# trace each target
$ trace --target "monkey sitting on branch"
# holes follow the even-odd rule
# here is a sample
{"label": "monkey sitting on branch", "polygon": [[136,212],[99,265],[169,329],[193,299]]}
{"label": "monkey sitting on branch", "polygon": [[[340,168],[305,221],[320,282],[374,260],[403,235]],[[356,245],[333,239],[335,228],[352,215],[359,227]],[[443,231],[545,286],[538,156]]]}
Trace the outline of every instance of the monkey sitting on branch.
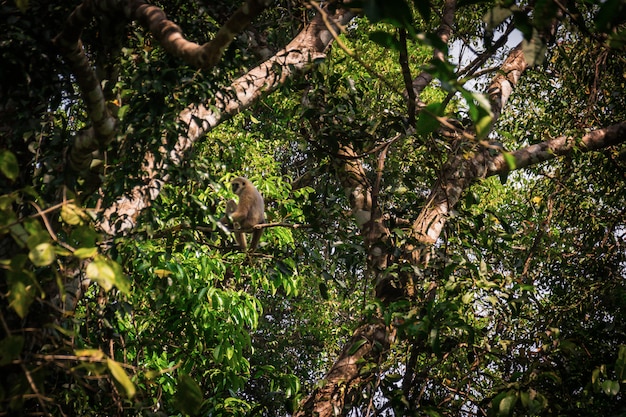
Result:
{"label": "monkey sitting on branch", "polygon": [[263,230],[262,228],[255,228],[256,225],[265,223],[264,206],[264,201],[262,196],[253,184],[247,179],[243,177],[236,177],[231,182],[232,190],[238,197],[238,203],[232,199],[227,202],[226,209],[226,214],[219,221],[223,229],[232,224],[234,231],[236,241],[241,250],[246,251],[247,245],[245,233],[252,233],[252,238],[249,249],[250,252],[254,251],[258,246]]}

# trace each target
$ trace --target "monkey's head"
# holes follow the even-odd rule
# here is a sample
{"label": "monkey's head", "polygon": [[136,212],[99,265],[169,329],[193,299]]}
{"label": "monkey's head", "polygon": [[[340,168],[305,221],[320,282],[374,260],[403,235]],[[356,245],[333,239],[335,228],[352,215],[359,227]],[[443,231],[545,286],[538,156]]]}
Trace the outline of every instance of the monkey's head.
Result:
{"label": "monkey's head", "polygon": [[242,177],[235,177],[231,182],[232,190],[236,195],[240,195],[240,194],[247,185],[249,182],[246,178]]}

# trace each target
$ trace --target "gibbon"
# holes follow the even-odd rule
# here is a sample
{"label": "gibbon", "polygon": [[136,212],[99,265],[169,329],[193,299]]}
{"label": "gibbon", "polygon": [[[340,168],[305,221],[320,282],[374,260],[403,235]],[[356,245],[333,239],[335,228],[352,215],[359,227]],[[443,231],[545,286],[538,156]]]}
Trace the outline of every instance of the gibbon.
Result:
{"label": "gibbon", "polygon": [[252,239],[249,250],[254,251],[258,245],[264,229],[255,229],[254,226],[265,222],[264,209],[264,201],[262,196],[252,183],[247,179],[243,177],[236,177],[231,182],[232,189],[239,199],[238,203],[231,199],[227,202],[226,209],[226,215],[219,221],[224,224],[232,223],[234,230],[235,238],[240,248],[245,251],[247,248],[245,232],[252,233]]}

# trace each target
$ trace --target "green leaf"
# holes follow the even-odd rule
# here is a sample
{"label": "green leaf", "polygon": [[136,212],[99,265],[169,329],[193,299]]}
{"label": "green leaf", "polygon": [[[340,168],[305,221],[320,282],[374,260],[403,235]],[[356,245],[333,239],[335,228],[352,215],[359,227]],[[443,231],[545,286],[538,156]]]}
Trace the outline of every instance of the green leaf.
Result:
{"label": "green leaf", "polygon": [[513,392],[509,392],[509,394],[504,397],[500,402],[498,406],[498,415],[507,417],[512,415],[517,398],[517,395]]}
{"label": "green leaf", "polygon": [[98,238],[98,233],[86,224],[73,229],[70,236],[72,246],[88,248],[92,247],[96,247],[96,243]]}
{"label": "green leaf", "polygon": [[441,116],[442,103],[431,103],[424,109],[420,113],[418,119],[416,123],[416,134],[420,135],[424,135],[432,132],[439,128],[440,124],[439,120],[435,117]]}
{"label": "green leaf", "polygon": [[12,362],[13,360],[18,358],[22,350],[24,342],[24,338],[21,336],[9,336],[0,341],[0,366],[5,366]]}
{"label": "green leaf", "polygon": [[74,204],[70,203],[64,205],[61,209],[61,217],[63,221],[67,224],[72,225],[78,225],[82,224],[84,220],[87,216],[85,214],[83,209]]}
{"label": "green leaf", "polygon": [[75,355],[79,357],[88,358],[93,361],[101,361],[104,357],[105,359],[105,354],[99,349],[76,349],[74,352]]}
{"label": "green leaf", "polygon": [[35,249],[39,245],[45,243],[50,243],[51,241],[50,235],[46,232],[33,227],[29,227],[26,223],[24,225],[30,235],[26,242],[29,249],[31,250]]}
{"label": "green leaf", "polygon": [[366,339],[360,339],[354,343],[350,348],[348,352],[349,355],[352,355],[356,353],[367,341]]}
{"label": "green leaf", "polygon": [[222,354],[223,354],[222,350],[222,346],[221,344],[217,344],[213,350],[212,355],[213,353],[213,357],[217,363],[221,363],[222,361]]}
{"label": "green leaf", "polygon": [[493,122],[493,115],[490,103],[487,97],[483,94],[470,92],[465,90],[460,90],[465,99],[469,107],[469,114],[475,126],[476,134],[479,140],[486,138],[489,133],[490,133]]}
{"label": "green leaf", "polygon": [[489,413],[490,416],[507,417],[512,416],[514,408],[517,398],[517,394],[513,391],[505,391],[497,395],[492,401],[492,408]]}
{"label": "green leaf", "polygon": [[619,393],[620,387],[619,381],[615,381],[607,380],[602,383],[602,389],[603,391],[606,395],[615,396]]}
{"label": "green leaf", "polygon": [[198,414],[204,400],[201,388],[193,378],[186,374],[183,374],[179,377],[177,389],[175,395],[175,405],[178,410],[184,413],[192,415]]}
{"label": "green leaf", "polygon": [[87,266],[86,273],[87,278],[94,280],[108,292],[114,285],[122,292],[126,294],[130,293],[130,283],[123,273],[120,265],[111,260],[101,256],[98,256]]}
{"label": "green leaf", "polygon": [[98,253],[98,249],[94,247],[89,247],[91,248],[80,248],[74,251],[73,255],[79,259],[85,259],[93,257],[97,255]]}
{"label": "green leaf", "polygon": [[468,304],[472,302],[474,298],[474,293],[472,292],[466,292],[462,297],[462,301],[464,304]]}
{"label": "green leaf", "polygon": [[128,104],[125,104],[120,107],[117,112],[117,116],[119,120],[123,120],[130,107]]}
{"label": "green leaf", "polygon": [[520,392],[520,399],[523,407],[528,408],[532,405],[531,395],[529,391],[522,391],[524,392]]}
{"label": "green leaf", "polygon": [[34,247],[30,252],[28,256],[32,263],[36,266],[47,266],[53,263],[56,258],[56,254],[53,245],[49,243],[41,243]]}
{"label": "green leaf", "polygon": [[486,24],[488,30],[493,30],[505,20],[513,14],[512,9],[499,6],[497,6],[487,11],[487,12],[483,18],[483,20]]}
{"label": "green leaf", "polygon": [[375,31],[369,34],[369,39],[373,42],[384,48],[392,49],[396,51],[400,50],[400,43],[398,39],[394,35],[384,31]]}
{"label": "green leaf", "polygon": [[18,164],[17,159],[13,153],[7,150],[0,150],[0,171],[9,179],[13,181],[18,178],[19,172],[19,168]]}
{"label": "green leaf", "polygon": [[14,309],[19,316],[23,319],[27,316],[29,308],[33,301],[35,296],[33,286],[27,286],[22,282],[15,282],[11,287],[9,297],[10,303],[10,307]]}
{"label": "green leaf", "polygon": [[115,379],[124,389],[128,398],[132,398],[135,394],[136,390],[134,385],[131,380],[122,367],[119,363],[107,357],[107,365],[112,375]]}
{"label": "green leaf", "polygon": [[508,167],[512,171],[516,169],[516,160],[514,156],[509,152],[505,151],[502,152],[503,157],[507,163]]}
{"label": "green leaf", "polygon": [[522,48],[524,55],[529,67],[542,64],[546,56],[547,46],[537,30],[533,28],[532,36],[530,40],[523,39],[522,44]]}
{"label": "green leaf", "polygon": [[18,223],[10,225],[9,229],[14,240],[18,245],[22,248],[26,247],[29,237],[27,232],[23,226]]}

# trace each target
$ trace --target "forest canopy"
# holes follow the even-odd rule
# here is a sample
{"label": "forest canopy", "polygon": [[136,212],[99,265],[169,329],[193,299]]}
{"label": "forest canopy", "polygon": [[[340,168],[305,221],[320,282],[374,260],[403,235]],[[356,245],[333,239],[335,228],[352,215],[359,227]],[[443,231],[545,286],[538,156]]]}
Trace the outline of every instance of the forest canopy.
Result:
{"label": "forest canopy", "polygon": [[[73,0],[0,0],[0,415],[127,416],[626,416],[626,4],[621,0],[515,0],[218,1]],[[234,181],[258,189],[264,200],[264,219],[249,226],[232,207],[245,195],[230,186]],[[242,248],[235,237],[241,232],[262,234],[259,247]]]}

